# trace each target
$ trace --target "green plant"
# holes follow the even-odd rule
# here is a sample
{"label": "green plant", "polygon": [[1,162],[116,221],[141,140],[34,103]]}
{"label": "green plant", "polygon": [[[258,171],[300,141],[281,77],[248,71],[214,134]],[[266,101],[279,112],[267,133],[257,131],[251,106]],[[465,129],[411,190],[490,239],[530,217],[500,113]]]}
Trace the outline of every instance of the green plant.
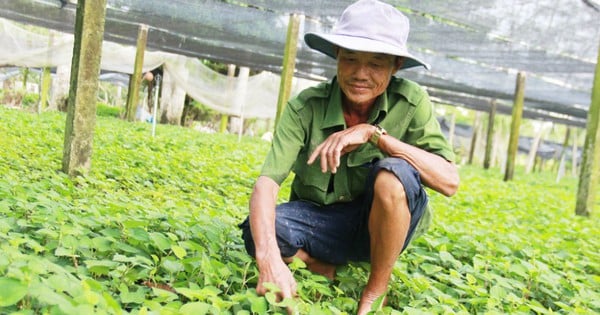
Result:
{"label": "green plant", "polygon": [[26,108],[31,108],[35,106],[36,106],[39,101],[39,94],[35,93],[25,93],[22,99],[22,106]]}
{"label": "green plant", "polygon": [[[149,137],[152,126],[99,116],[96,127],[92,170],[86,176],[71,178],[59,171],[61,164],[65,113],[45,112],[39,115],[0,107],[0,250],[0,314],[285,314],[288,306],[300,314],[352,314],[368,276],[368,264],[356,263],[338,268],[336,279],[332,282],[311,273],[299,261],[290,266],[299,284],[299,297],[294,300],[277,302],[272,294],[260,298],[254,290],[258,275],[254,260],[245,253],[237,225],[247,214],[248,198],[269,145],[259,139],[218,134],[203,135],[186,128],[158,124],[155,138]],[[517,168],[514,181],[504,182],[499,170],[462,167],[460,192],[450,199],[431,192],[431,204],[435,212],[433,225],[425,235],[413,241],[396,263],[390,285],[388,305],[377,307],[376,314],[474,314],[535,313],[588,314],[600,312],[600,268],[599,219],[575,217],[573,213],[576,180],[568,177],[556,184],[553,173],[526,174]],[[282,184],[281,201],[288,197],[291,182],[290,178]]]}
{"label": "green plant", "polygon": [[97,103],[96,112],[98,116],[109,117],[116,117],[116,118],[120,117],[121,113],[122,113],[123,109],[119,107],[110,106],[105,104],[106,103]]}

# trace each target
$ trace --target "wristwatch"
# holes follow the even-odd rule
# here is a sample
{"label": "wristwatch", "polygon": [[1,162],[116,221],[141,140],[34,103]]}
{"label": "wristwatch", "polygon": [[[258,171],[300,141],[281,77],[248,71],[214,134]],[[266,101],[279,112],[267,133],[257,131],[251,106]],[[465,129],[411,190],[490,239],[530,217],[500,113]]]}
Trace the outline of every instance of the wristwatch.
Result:
{"label": "wristwatch", "polygon": [[377,146],[379,139],[381,136],[387,134],[386,130],[381,127],[381,126],[377,124],[373,126],[376,128],[376,129],[374,133],[372,135],[369,140],[373,145]]}

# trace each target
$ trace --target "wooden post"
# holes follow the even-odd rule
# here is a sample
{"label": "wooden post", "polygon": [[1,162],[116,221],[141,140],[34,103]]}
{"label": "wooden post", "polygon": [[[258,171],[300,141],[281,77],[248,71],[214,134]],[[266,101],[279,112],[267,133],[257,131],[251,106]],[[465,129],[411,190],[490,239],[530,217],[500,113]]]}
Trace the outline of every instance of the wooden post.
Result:
{"label": "wooden post", "polygon": [[[227,88],[230,94],[231,92],[232,94],[233,85],[232,83],[235,76],[236,65],[232,64],[228,64],[228,69],[227,73],[228,79],[228,84]],[[227,130],[227,128],[229,120],[229,115],[223,114],[221,115],[220,132],[221,133],[225,133]]]}
{"label": "wooden post", "polygon": [[[49,94],[52,80],[51,75],[51,68],[47,66],[42,68],[42,73],[40,91],[40,98],[37,109],[38,114],[41,113],[49,102]],[[50,64],[52,59],[52,55],[54,42],[55,32],[51,31],[48,38],[48,50],[46,58],[46,63]]]}
{"label": "wooden post", "polygon": [[89,171],[91,162],[93,135],[96,119],[96,97],[98,85],[106,8],[106,0],[79,0],[77,5],[71,75],[63,155],[62,170],[71,176],[77,175]]}
{"label": "wooden post", "polygon": [[454,147],[454,140],[455,136],[456,120],[456,113],[453,111],[450,117],[450,121],[449,132],[448,141],[450,144],[453,149]]}
{"label": "wooden post", "polygon": [[139,97],[139,91],[142,79],[142,69],[145,50],[147,41],[148,31],[148,26],[144,24],[140,24],[138,32],[137,47],[134,66],[134,70],[132,75],[129,81],[129,88],[127,101],[126,106],[126,119],[129,121],[133,121],[135,118],[135,114],[138,103]]}
{"label": "wooden post", "polygon": [[495,116],[497,108],[497,104],[495,99],[492,99],[490,102],[491,107],[490,108],[489,117],[488,115],[487,137],[485,150],[484,163],[484,169],[490,169],[491,154],[493,146],[494,130],[494,126]]}
{"label": "wooden post", "polygon": [[468,163],[470,166],[473,162],[474,157],[477,145],[477,141],[479,134],[479,130],[481,126],[481,112],[477,111],[475,115],[475,120],[473,126],[472,136],[471,141],[469,155]]}
{"label": "wooden post", "polygon": [[27,84],[29,73],[29,67],[28,69],[27,67],[23,69],[23,77],[22,84],[22,88],[26,93],[27,88]]}
{"label": "wooden post", "polygon": [[600,150],[597,146],[600,142],[600,49],[600,44],[599,46],[594,81],[592,91],[592,97],[587,119],[587,128],[586,137],[583,149],[583,155],[579,180],[576,207],[575,211],[577,215],[584,216],[589,216],[593,211],[593,206],[595,201],[596,187],[598,183],[598,176],[600,172],[600,165],[598,165],[598,159],[600,155]]}
{"label": "wooden post", "polygon": [[275,129],[276,129],[281,115],[286,105],[290,95],[295,66],[295,62],[297,51],[298,36],[301,16],[297,14],[291,14],[289,20],[287,36],[283,59],[283,67],[281,75],[279,94],[275,122]]}
{"label": "wooden post", "polygon": [[241,141],[241,137],[243,133],[244,125],[244,115],[248,85],[248,81],[250,69],[247,67],[240,67],[238,78],[235,88],[233,104],[233,108],[239,109],[239,123],[240,123],[238,131],[238,141]]}
{"label": "wooden post", "polygon": [[505,172],[504,181],[512,180],[514,175],[514,171],[518,146],[520,128],[524,105],[525,74],[524,72],[519,72],[517,77],[512,115],[511,131],[510,135]]}
{"label": "wooden post", "polygon": [[568,150],[569,144],[569,140],[571,132],[571,128],[567,127],[565,136],[561,150],[561,151],[559,159],[559,165],[558,169],[556,182],[558,183],[563,176],[565,171],[566,153],[567,148]]}
{"label": "wooden post", "polygon": [[40,100],[38,104],[38,108],[37,113],[41,113],[46,106],[48,102],[49,98],[49,94],[51,83],[51,69],[48,67],[44,67],[43,69],[40,96]]}
{"label": "wooden post", "polygon": [[229,115],[223,114],[221,114],[220,131],[218,132],[223,133],[225,133],[227,130],[228,123],[229,117]]}
{"label": "wooden post", "polygon": [[573,177],[577,177],[578,165],[578,159],[577,161],[578,155],[578,140],[577,129],[573,129],[573,142],[571,150],[572,150],[572,158],[571,160],[572,164],[571,173]]}
{"label": "wooden post", "polygon": [[526,166],[526,173],[528,174],[535,170],[535,165],[538,161],[536,160],[537,154],[539,147],[542,142],[548,127],[551,127],[551,123],[550,125],[543,123],[542,124],[539,131],[536,134],[531,144],[531,145]]}

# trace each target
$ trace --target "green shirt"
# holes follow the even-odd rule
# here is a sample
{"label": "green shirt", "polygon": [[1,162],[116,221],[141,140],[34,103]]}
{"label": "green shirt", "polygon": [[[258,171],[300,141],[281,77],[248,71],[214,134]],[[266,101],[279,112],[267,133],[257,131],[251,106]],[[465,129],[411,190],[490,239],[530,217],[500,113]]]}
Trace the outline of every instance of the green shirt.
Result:
{"label": "green shirt", "polygon": [[[289,101],[280,118],[271,147],[261,172],[261,176],[267,176],[280,185],[292,170],[295,174],[290,200],[307,200],[323,205],[339,202],[348,202],[363,194],[370,163],[376,159],[382,159],[386,157],[383,152],[370,143],[365,143],[354,151],[343,155],[336,174],[330,172],[322,173],[318,159],[313,165],[307,165],[308,158],[315,148],[330,135],[346,128],[342,107],[341,91],[335,77],[330,81],[305,90]],[[454,154],[451,147],[443,135],[433,112],[433,107],[426,92],[417,83],[401,78],[393,77],[387,89],[377,100],[368,120],[370,124],[378,123],[391,135],[404,142],[441,156],[449,161],[454,161]]]}

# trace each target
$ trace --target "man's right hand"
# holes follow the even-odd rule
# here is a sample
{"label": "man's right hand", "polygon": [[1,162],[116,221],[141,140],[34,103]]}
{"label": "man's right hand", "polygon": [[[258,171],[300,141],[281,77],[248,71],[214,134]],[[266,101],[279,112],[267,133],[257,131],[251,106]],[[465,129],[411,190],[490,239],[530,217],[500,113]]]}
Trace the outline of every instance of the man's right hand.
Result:
{"label": "man's right hand", "polygon": [[280,289],[280,291],[275,292],[278,302],[286,298],[292,298],[297,296],[297,284],[289,268],[279,256],[275,258],[258,262],[257,260],[259,272],[259,277],[256,290],[258,295],[264,296],[270,290],[264,285],[267,283],[271,283]]}

